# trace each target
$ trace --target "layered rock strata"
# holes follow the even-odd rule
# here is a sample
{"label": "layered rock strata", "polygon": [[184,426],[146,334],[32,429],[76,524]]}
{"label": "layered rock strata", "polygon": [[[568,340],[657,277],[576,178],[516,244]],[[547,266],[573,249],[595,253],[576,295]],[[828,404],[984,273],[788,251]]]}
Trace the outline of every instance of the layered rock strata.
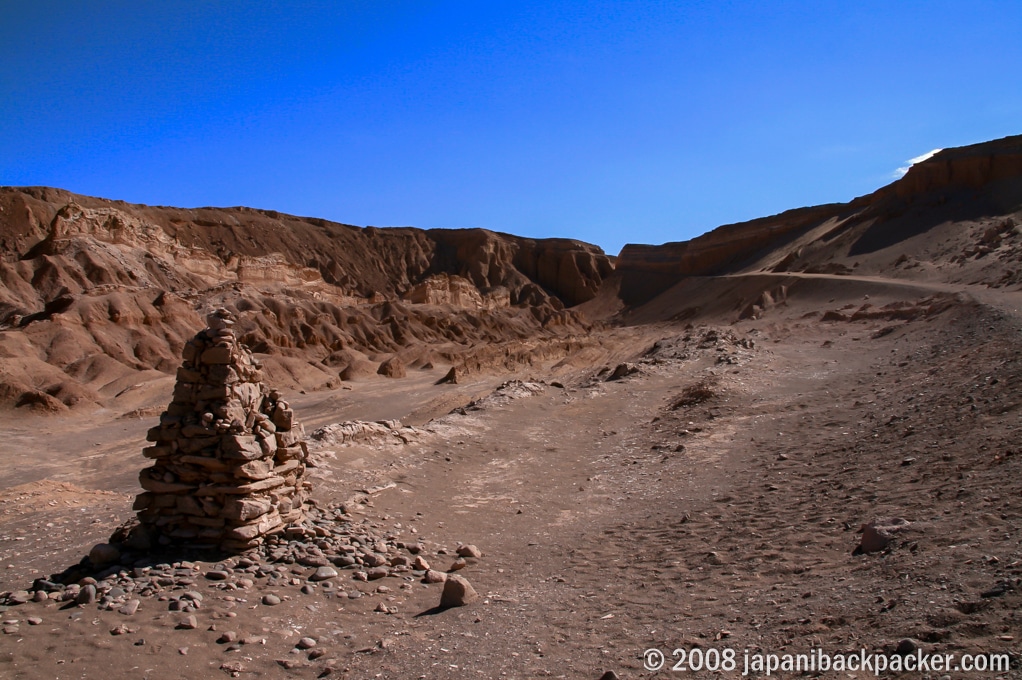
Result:
{"label": "layered rock strata", "polygon": [[240,552],[261,544],[265,538],[303,519],[303,505],[311,485],[305,478],[307,451],[303,427],[287,403],[262,383],[261,366],[234,335],[232,314],[222,309],[207,316],[208,326],[185,345],[172,401],[146,438],[154,444],[144,449],[143,455],[155,462],[141,472],[139,479],[145,492],[138,496],[134,505],[141,527],[154,547],[176,545]]}

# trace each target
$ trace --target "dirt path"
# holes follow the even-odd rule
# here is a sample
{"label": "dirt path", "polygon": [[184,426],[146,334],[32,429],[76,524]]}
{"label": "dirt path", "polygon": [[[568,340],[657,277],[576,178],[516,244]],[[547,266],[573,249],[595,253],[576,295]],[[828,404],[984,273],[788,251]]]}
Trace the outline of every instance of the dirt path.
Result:
{"label": "dirt path", "polygon": [[[707,648],[788,652],[890,651],[909,636],[930,651],[1012,653],[1021,639],[1022,461],[1017,445],[1022,367],[1017,320],[980,305],[961,303],[936,315],[897,323],[882,319],[824,324],[794,308],[730,327],[662,326],[627,331],[634,373],[613,381],[596,366],[535,382],[515,383],[461,411],[433,421],[413,444],[372,443],[336,447],[321,469],[317,497],[324,506],[371,484],[381,489],[351,511],[404,541],[420,542],[432,567],[446,571],[460,542],[476,544],[484,554],[461,570],[482,597],[469,607],[436,611],[441,586],[394,578],[367,583],[339,580],[358,599],[284,588],[285,601],[273,609],[259,604],[260,587],[230,593],[198,578],[205,599],[196,630],[175,629],[179,617],[154,598],[130,618],[113,611],[28,604],[3,613],[18,631],[0,637],[0,672],[7,677],[239,677],[598,678],[608,669],[625,678],[653,676],[642,667],[643,649]],[[31,529],[58,516],[49,500],[103,507],[68,489],[40,488],[6,504],[0,551],[9,569],[0,588],[24,587],[24,579],[54,559],[53,534]],[[852,557],[860,524],[878,516],[904,516],[913,527],[884,554]],[[366,396],[381,408],[399,398],[405,410],[438,408],[450,394],[421,384],[399,397],[368,389]],[[60,539],[65,556],[81,550],[102,525]],[[337,407],[330,395],[308,395],[307,409],[318,419]],[[227,629],[253,638],[236,653],[214,642]],[[313,636],[323,656],[292,652],[301,636]],[[347,408],[357,410],[358,394],[337,394]],[[113,637],[108,631],[126,622],[135,632]],[[293,577],[301,584],[309,570],[295,567]],[[1008,584],[1000,596],[983,596],[1000,584]],[[33,614],[44,623],[25,625]]]}

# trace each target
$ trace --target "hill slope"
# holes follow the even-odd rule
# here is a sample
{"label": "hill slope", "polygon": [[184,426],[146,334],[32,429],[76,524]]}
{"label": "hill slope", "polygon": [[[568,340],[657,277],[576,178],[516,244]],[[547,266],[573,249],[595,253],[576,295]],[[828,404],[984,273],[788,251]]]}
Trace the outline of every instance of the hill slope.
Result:
{"label": "hill slope", "polygon": [[533,240],[481,230],[438,230],[362,228],[244,208],[190,210],[132,205],[43,188],[0,188],[0,329],[0,350],[7,359],[0,381],[0,404],[41,406],[53,410],[76,405],[103,404],[132,386],[175,368],[183,342],[201,327],[201,312],[221,305],[240,312],[245,343],[267,356],[271,375],[288,385],[316,388],[374,374],[379,364],[395,355],[402,364],[421,365],[435,361],[483,364],[497,360],[494,347],[504,346],[502,361],[528,360],[528,351],[515,345],[564,341],[587,328],[583,317],[564,308],[591,299],[613,266],[598,247],[563,239]]}
{"label": "hill slope", "polygon": [[[921,282],[966,283],[1005,286],[1022,283],[1022,135],[944,151],[912,167],[904,177],[872,194],[844,203],[797,209],[744,223],[723,226],[689,241],[656,246],[628,244],[624,247],[617,262],[623,300],[633,307],[645,303],[687,278],[757,273],[761,272],[877,276]],[[735,301],[736,308],[745,308],[741,301]]]}

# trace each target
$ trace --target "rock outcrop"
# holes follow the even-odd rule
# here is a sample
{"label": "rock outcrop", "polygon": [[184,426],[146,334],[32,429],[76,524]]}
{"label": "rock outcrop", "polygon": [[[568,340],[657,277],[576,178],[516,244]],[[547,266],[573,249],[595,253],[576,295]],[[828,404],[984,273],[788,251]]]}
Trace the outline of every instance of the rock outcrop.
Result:
{"label": "rock outcrop", "polygon": [[172,401],[147,437],[153,444],[142,452],[155,463],[140,473],[139,481],[145,492],[138,496],[134,505],[140,524],[133,540],[155,546],[184,545],[238,552],[260,545],[264,539],[303,519],[303,504],[311,484],[304,477],[308,452],[303,427],[281,395],[263,385],[260,365],[234,335],[232,314],[222,309],[207,316],[208,326],[185,346]]}
{"label": "rock outcrop", "polygon": [[1016,180],[1022,173],[1022,135],[963,147],[944,149],[925,161],[911,166],[904,177],[888,187],[901,199],[910,199],[935,191],[943,191],[961,189],[980,189],[996,182]]}
{"label": "rock outcrop", "polygon": [[510,293],[507,288],[499,287],[484,294],[472,283],[461,276],[444,274],[428,277],[401,295],[402,299],[417,304],[442,305],[446,304],[469,309],[490,309],[510,306]]}

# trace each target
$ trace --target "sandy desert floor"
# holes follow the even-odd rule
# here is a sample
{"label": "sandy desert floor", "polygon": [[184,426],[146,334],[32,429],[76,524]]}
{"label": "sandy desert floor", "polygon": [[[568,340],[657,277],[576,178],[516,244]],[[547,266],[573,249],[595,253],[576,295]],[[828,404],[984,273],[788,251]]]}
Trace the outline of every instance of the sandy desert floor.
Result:
{"label": "sandy desert floor", "polygon": [[[871,282],[869,298],[790,300],[761,319],[724,324],[709,319],[605,328],[585,354],[506,375],[474,375],[456,385],[433,385],[445,370],[410,371],[407,379],[345,383],[344,389],[288,396],[309,430],[341,421],[397,419],[416,428],[407,442],[389,436],[340,445],[315,444],[314,499],[342,523],[423,548],[420,554],[435,570],[448,571],[461,544],[474,544],[482,553],[459,569],[481,596],[469,606],[439,610],[441,584],[425,584],[417,571],[364,583],[343,568],[331,587],[307,582],[314,568],[288,563],[275,578],[247,578],[236,561],[166,564],[167,585],[132,612],[50,600],[5,607],[0,638],[0,676],[7,678],[196,678],[200,677],[533,678],[668,677],[642,667],[648,648],[777,653],[893,651],[907,637],[926,652],[1010,654],[1011,668],[998,674],[950,672],[949,677],[1022,677],[1022,443],[1018,440],[1022,399],[1022,296],[984,290],[920,290]],[[2,440],[15,462],[0,473],[0,591],[15,591],[73,564],[130,516],[145,434],[173,386],[169,380],[148,390],[152,410],[139,417],[110,412],[1,420]],[[912,522],[883,552],[853,556],[864,522],[894,516]],[[194,628],[181,629],[184,614],[169,608],[186,590],[201,595]],[[217,566],[234,569],[225,581],[205,578]],[[283,601],[267,606],[261,598],[272,591]],[[832,677],[869,677],[861,673],[823,673]]]}

